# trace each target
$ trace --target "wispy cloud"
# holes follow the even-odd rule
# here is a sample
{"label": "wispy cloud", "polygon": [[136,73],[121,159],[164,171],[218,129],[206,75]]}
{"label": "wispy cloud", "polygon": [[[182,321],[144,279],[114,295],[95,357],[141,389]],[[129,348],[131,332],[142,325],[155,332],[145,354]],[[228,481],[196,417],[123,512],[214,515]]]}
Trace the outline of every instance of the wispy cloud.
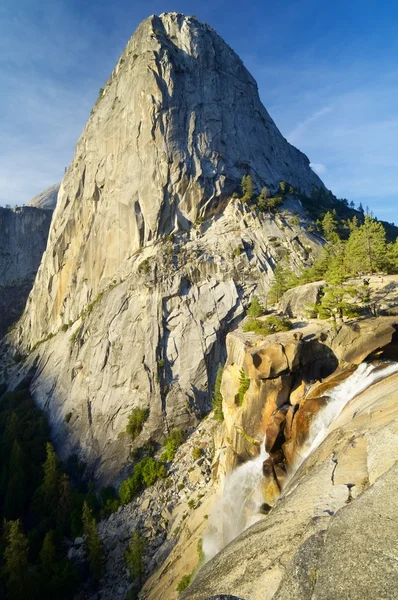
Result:
{"label": "wispy cloud", "polygon": [[322,163],[310,163],[310,166],[314,172],[315,171],[318,175],[321,175],[325,173],[327,169],[326,168]]}
{"label": "wispy cloud", "polygon": [[304,134],[308,131],[309,127],[326,115],[332,111],[332,106],[325,106],[324,107],[316,111],[301,122],[291,131],[287,135],[287,137],[292,144],[296,144],[302,141]]}
{"label": "wispy cloud", "polygon": [[[149,14],[175,10],[197,15],[210,23],[229,41],[258,81],[262,100],[285,137],[309,156],[313,168],[336,195],[367,204],[376,214],[398,222],[397,192],[398,188],[398,117],[396,99],[398,95],[398,71],[395,60],[398,44],[394,6],[381,3],[370,18],[366,10],[357,11],[354,4],[339,0],[326,6],[314,0],[287,0],[282,4],[254,0],[248,4],[233,4],[234,10],[225,11],[225,2],[200,3],[196,0],[116,0],[112,3],[101,0],[58,2],[51,0],[0,0],[0,139],[0,203],[22,203],[62,177],[64,168],[71,160],[75,145],[100,88],[110,73],[127,40],[139,22]],[[283,36],[279,28],[283,21]]]}

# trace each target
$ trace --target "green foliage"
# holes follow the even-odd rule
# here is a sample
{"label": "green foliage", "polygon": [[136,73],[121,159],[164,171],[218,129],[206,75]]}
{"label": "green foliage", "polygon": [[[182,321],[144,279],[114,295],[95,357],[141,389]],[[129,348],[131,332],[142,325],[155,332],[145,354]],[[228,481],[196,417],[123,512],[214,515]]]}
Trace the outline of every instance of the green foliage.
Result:
{"label": "green foliage", "polygon": [[243,368],[240,372],[239,382],[240,384],[238,391],[239,405],[240,406],[243,404],[244,398],[246,392],[249,388],[250,384],[250,378],[247,378],[244,373]]}
{"label": "green foliage", "polygon": [[159,479],[164,479],[167,475],[166,469],[164,463],[151,457],[147,457],[138,462],[134,467],[131,475],[127,479],[123,481],[119,488],[119,496],[122,504],[126,504],[132,501],[134,497],[140,493],[145,487],[149,487],[155,483]]}
{"label": "green foliage", "polygon": [[342,316],[355,317],[359,315],[361,311],[361,305],[367,297],[368,291],[364,286],[360,287],[352,286],[330,286],[324,288],[322,297],[319,304],[309,307],[310,312],[318,315],[322,319],[333,318],[335,321],[344,317]]}
{"label": "green foliage", "polygon": [[202,457],[203,453],[203,449],[199,446],[197,445],[192,448],[192,456],[193,460],[197,461],[198,460]]}
{"label": "green foliage", "polygon": [[113,513],[117,511],[121,503],[119,499],[113,486],[109,486],[101,488],[99,496],[101,506],[99,515],[102,517],[108,517]]}
{"label": "green foliage", "polygon": [[[66,557],[67,548],[62,541],[66,537],[70,539],[81,534],[81,509],[85,495],[73,488],[49,440],[48,426],[44,415],[35,405],[27,389],[4,394],[0,406],[0,519],[12,519],[14,525],[6,524],[4,530],[4,545],[2,575],[7,597],[59,600],[73,598],[80,579],[78,571]],[[23,575],[18,574],[19,569],[23,569]]]}
{"label": "green foliage", "polygon": [[386,241],[386,234],[383,225],[366,215],[362,226],[354,229],[351,233],[346,246],[346,250],[347,254],[350,258],[350,267],[351,273],[370,273],[382,270],[386,265],[386,256],[387,252]]}
{"label": "green foliage", "polygon": [[214,411],[214,416],[216,420],[220,421],[224,420],[223,410],[222,406],[223,400],[220,389],[221,385],[223,372],[223,368],[221,363],[218,368],[216,377],[212,399],[212,407]]}
{"label": "green foliage", "polygon": [[337,234],[329,231],[332,240],[324,247],[320,256],[308,270],[304,271],[300,278],[298,283],[306,283],[324,279],[333,285],[340,284],[349,277],[374,272],[378,272],[386,270],[393,273],[398,271],[398,244],[386,243],[386,235],[383,225],[366,214],[362,225],[358,225],[357,218],[350,221],[348,225],[350,232],[347,241],[338,239]]}
{"label": "green foliage", "polygon": [[182,429],[177,428],[170,431],[169,437],[165,440],[164,447],[164,452],[162,453],[161,460],[168,462],[173,460],[175,456],[176,452],[178,448],[184,441],[184,433]]}
{"label": "green foliage", "polygon": [[278,194],[272,197],[267,187],[263,187],[257,199],[257,206],[260,212],[271,212],[269,213],[275,212],[278,207],[283,203],[284,199],[283,194]]}
{"label": "green foliage", "polygon": [[253,184],[252,177],[249,175],[244,175],[242,178],[241,183],[243,195],[241,199],[242,202],[244,203],[248,202],[253,198],[254,194]]}
{"label": "green foliage", "polygon": [[287,319],[271,315],[264,320],[251,319],[243,325],[243,332],[252,332],[257,334],[266,336],[275,333],[282,331],[286,331],[290,330],[293,326],[291,322]]}
{"label": "green foliage", "polygon": [[95,580],[99,580],[103,570],[104,552],[102,540],[99,536],[96,521],[88,504],[85,500],[83,507],[82,518],[83,526],[83,530],[85,537],[85,547],[86,557],[89,565],[90,571]]}
{"label": "green foliage", "polygon": [[176,591],[181,594],[186,588],[188,588],[192,581],[193,574],[191,572],[190,574],[184,575],[181,579],[176,588]]}
{"label": "green foliage", "polygon": [[44,476],[43,483],[41,489],[45,504],[49,512],[55,511],[58,503],[59,495],[59,487],[60,471],[58,458],[53,448],[52,444],[49,441],[46,445],[46,454],[47,452],[46,460],[43,466]]}
{"label": "green foliage", "polygon": [[4,552],[4,563],[3,572],[6,582],[8,598],[18,600],[29,597],[28,555],[29,549],[27,540],[22,530],[20,520],[6,522],[6,546]]}
{"label": "green foliage", "polygon": [[247,310],[247,315],[251,317],[256,318],[263,315],[265,313],[265,309],[264,308],[260,303],[257,297],[258,296],[254,296],[248,309]]}
{"label": "green foliage", "polygon": [[138,580],[140,586],[141,585],[144,573],[144,559],[147,545],[146,540],[138,530],[135,530],[132,534],[129,544],[125,552],[124,557],[126,565],[129,570],[131,576]]}
{"label": "green foliage", "polygon": [[294,215],[290,220],[290,225],[297,226],[301,225],[300,224],[300,220],[298,216],[299,215]]}
{"label": "green foliage", "polygon": [[131,437],[133,441],[138,437],[141,432],[143,428],[144,424],[148,418],[149,414],[149,410],[144,408],[134,408],[130,414],[128,418],[128,422],[126,427],[126,431]]}
{"label": "green foliage", "polygon": [[338,242],[340,238],[337,233],[337,229],[338,223],[336,219],[336,211],[335,210],[331,211],[327,211],[324,216],[321,222],[321,226],[326,239],[333,242]]}
{"label": "green foliage", "polygon": [[299,284],[299,280],[295,274],[287,267],[283,261],[279,262],[274,271],[274,279],[269,291],[268,296],[268,301],[272,304],[279,302],[285,292],[292,287]]}
{"label": "green foliage", "polygon": [[280,181],[279,186],[279,187],[281,194],[285,195],[287,193],[288,189],[288,184],[284,181]]}
{"label": "green foliage", "polygon": [[147,258],[140,263],[138,267],[138,271],[139,273],[148,274],[150,271],[150,265],[149,258]]}
{"label": "green foliage", "polygon": [[73,333],[70,338],[70,342],[72,346],[76,343],[74,342],[76,342],[81,330],[81,327],[77,327],[77,328]]}

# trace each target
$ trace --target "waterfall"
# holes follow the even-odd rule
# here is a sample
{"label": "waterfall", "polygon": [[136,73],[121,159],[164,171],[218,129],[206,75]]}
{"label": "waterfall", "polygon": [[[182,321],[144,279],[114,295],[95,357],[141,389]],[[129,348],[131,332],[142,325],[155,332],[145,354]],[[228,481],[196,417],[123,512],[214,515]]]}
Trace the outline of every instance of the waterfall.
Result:
{"label": "waterfall", "polygon": [[268,454],[265,450],[265,439],[261,444],[261,451],[260,455],[240,466],[226,477],[223,493],[217,501],[210,516],[209,525],[203,539],[203,550],[207,561],[214,556],[224,547],[248,527],[261,518],[260,508],[263,503],[261,488],[262,474],[262,465]]}
{"label": "waterfall", "polygon": [[[203,549],[207,562],[245,529],[262,518],[260,508],[263,502],[261,487],[263,461],[268,457],[264,441],[261,445],[261,454],[257,457],[240,466],[226,477],[223,493],[217,501],[210,516],[209,524],[203,539]],[[351,376],[328,392],[329,401],[323,410],[319,412],[311,425],[307,441],[302,447],[298,458],[290,473],[290,478],[309,454],[315,450],[326,437],[330,427],[350,401],[375,383],[398,371],[398,363],[362,363]]]}
{"label": "waterfall", "polygon": [[351,376],[331,390],[327,394],[329,399],[327,404],[324,409],[319,412],[311,425],[308,437],[305,444],[301,447],[299,456],[293,466],[291,476],[296,472],[300,465],[321,443],[325,438],[329,429],[334,422],[348,403],[375,383],[398,371],[398,363],[362,363]]}

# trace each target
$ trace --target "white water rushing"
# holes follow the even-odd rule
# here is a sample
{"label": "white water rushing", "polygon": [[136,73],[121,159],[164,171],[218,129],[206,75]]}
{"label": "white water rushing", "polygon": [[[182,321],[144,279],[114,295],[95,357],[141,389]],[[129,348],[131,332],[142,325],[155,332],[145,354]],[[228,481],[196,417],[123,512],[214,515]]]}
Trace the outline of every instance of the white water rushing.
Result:
{"label": "white water rushing", "polygon": [[[209,520],[209,526],[203,538],[203,550],[207,561],[211,558],[248,527],[262,518],[260,508],[263,502],[261,487],[263,461],[268,457],[264,441],[261,445],[261,455],[242,465],[226,477],[223,495],[217,500]],[[311,425],[308,439],[305,445],[300,449],[300,454],[290,474],[290,478],[308,455],[315,450],[326,437],[331,426],[348,403],[373,384],[398,371],[398,363],[374,364],[362,363],[352,375],[327,393],[329,398],[327,405],[317,416]]]}
{"label": "white water rushing", "polygon": [[203,539],[203,550],[207,561],[215,555],[245,529],[260,519],[262,515],[259,511],[263,501],[261,490],[262,472],[262,465],[268,454],[265,450],[265,443],[261,442],[261,454],[240,466],[226,477],[222,496],[217,501],[210,516],[209,525]]}
{"label": "white water rushing", "polygon": [[300,454],[293,468],[294,473],[303,461],[316,449],[325,438],[331,426],[348,403],[375,383],[398,371],[398,363],[375,364],[373,363],[361,363],[352,375],[327,393],[328,398],[328,402],[324,409],[318,413],[311,425],[307,440],[300,450]]}

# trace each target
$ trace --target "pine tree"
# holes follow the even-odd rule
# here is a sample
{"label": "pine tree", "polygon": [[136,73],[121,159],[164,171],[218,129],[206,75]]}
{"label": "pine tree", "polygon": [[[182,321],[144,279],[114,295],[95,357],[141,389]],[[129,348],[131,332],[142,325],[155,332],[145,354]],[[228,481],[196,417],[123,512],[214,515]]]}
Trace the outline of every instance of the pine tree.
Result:
{"label": "pine tree", "polygon": [[138,580],[139,585],[141,586],[144,573],[144,559],[146,548],[146,540],[139,531],[135,530],[132,534],[128,547],[124,555],[125,561],[131,575]]}
{"label": "pine tree", "polygon": [[324,288],[324,293],[319,304],[309,307],[309,312],[317,314],[322,319],[333,318],[335,322],[342,321],[344,316],[351,317],[357,316],[361,309],[361,290],[353,286],[331,286]]}
{"label": "pine tree", "polygon": [[70,525],[70,517],[73,507],[72,494],[72,490],[70,484],[68,475],[64,473],[61,476],[59,487],[59,498],[57,514],[57,524],[60,529],[65,533],[67,532]]}
{"label": "pine tree", "polygon": [[250,175],[244,175],[242,178],[241,184],[243,193],[243,198],[242,196],[241,201],[245,203],[249,201],[253,198],[254,194],[253,183],[252,179]]}
{"label": "pine tree", "polygon": [[99,580],[102,574],[103,566],[104,553],[102,540],[99,536],[96,522],[91,510],[86,502],[84,502],[82,515],[83,529],[85,537],[85,545],[86,555],[90,570],[95,580]]}
{"label": "pine tree", "polygon": [[263,306],[260,303],[257,297],[258,296],[254,296],[248,309],[247,310],[247,315],[251,317],[256,318],[264,314],[265,310]]}
{"label": "pine tree", "polygon": [[326,239],[333,242],[337,242],[339,239],[337,232],[337,222],[335,218],[335,213],[328,211],[324,216],[321,222],[322,229]]}
{"label": "pine tree", "polygon": [[267,188],[263,187],[257,199],[257,205],[260,211],[263,212],[268,209],[267,208],[267,200],[269,196],[269,192]]}
{"label": "pine tree", "polygon": [[327,267],[324,277],[328,283],[335,284],[340,284],[349,276],[350,266],[348,262],[346,251],[346,244],[340,240],[338,243],[330,245],[328,254]]}
{"label": "pine tree", "polygon": [[41,566],[42,571],[45,576],[50,576],[54,569],[56,565],[57,557],[56,547],[54,541],[54,530],[49,530],[46,534],[43,541],[42,547],[39,554]]}
{"label": "pine tree", "polygon": [[43,466],[44,474],[42,489],[45,502],[47,508],[51,514],[55,515],[57,509],[59,494],[59,477],[60,477],[58,465],[58,459],[51,443],[47,442],[46,447],[47,457]]}
{"label": "pine tree", "polygon": [[270,304],[273,304],[279,302],[285,292],[292,287],[298,285],[299,281],[297,277],[287,268],[283,262],[279,262],[274,271],[274,279],[269,291],[267,299]]}
{"label": "pine tree", "polygon": [[6,579],[7,597],[11,600],[18,600],[30,597],[28,588],[29,584],[28,569],[29,568],[28,561],[28,542],[22,530],[20,520],[7,522],[6,527],[7,532],[6,536],[7,544],[4,553],[4,562],[3,573]]}
{"label": "pine tree", "polygon": [[397,273],[398,271],[398,237],[395,242],[396,243],[392,243],[388,244],[387,249],[387,268],[389,273]]}
{"label": "pine tree", "polygon": [[349,260],[350,268],[352,274],[377,272],[383,269],[386,264],[387,255],[386,234],[383,225],[373,219],[370,215],[365,215],[364,222],[361,226],[351,232],[346,248],[348,260]]}

